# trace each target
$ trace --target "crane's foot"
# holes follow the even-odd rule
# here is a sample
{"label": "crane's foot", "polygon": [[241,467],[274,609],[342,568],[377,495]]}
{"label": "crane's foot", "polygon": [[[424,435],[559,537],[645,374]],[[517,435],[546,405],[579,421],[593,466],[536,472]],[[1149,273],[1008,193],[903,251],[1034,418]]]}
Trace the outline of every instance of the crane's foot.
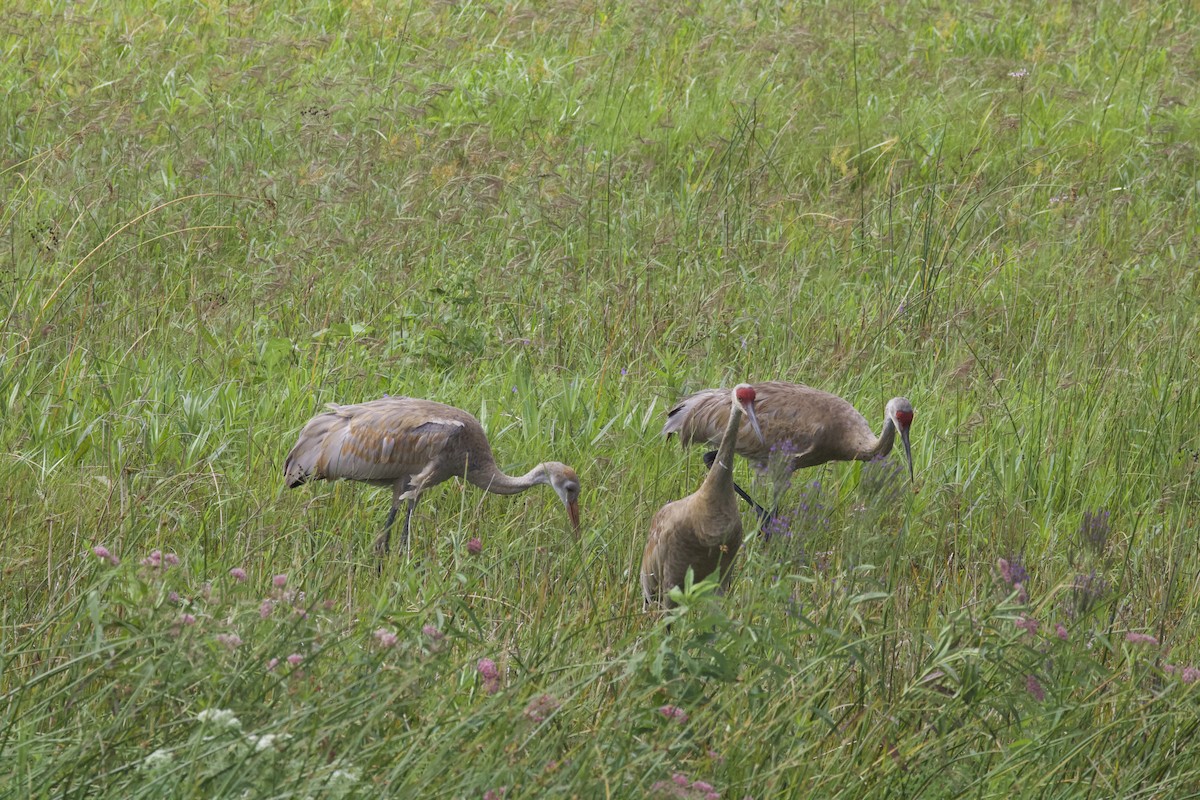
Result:
{"label": "crane's foot", "polygon": [[382,573],[383,565],[390,551],[390,530],[385,530],[385,532],[379,535],[375,541],[373,547],[376,563],[376,570],[377,574]]}

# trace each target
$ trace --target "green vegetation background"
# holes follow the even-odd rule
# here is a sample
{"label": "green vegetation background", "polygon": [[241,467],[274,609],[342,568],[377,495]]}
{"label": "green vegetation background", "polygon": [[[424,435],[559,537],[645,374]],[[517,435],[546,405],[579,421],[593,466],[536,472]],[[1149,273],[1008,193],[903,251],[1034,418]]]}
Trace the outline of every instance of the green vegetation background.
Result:
{"label": "green vegetation background", "polygon": [[[12,797],[614,797],[1185,796],[1200,793],[1198,551],[1200,6],[1192,2],[794,3],[761,2],[85,3],[17,1],[0,16],[0,420],[0,792]],[[657,438],[663,410],[687,390],[764,379],[799,380],[846,396],[877,427],[889,396],[913,400],[917,495],[885,467],[836,464],[801,474],[780,502],[791,536],[747,543],[734,591],[717,601],[697,586],[670,628],[641,614],[636,574],[651,514],[698,485],[700,460]],[[354,402],[388,393],[437,398],[477,414],[509,472],[552,458],[576,465],[583,481],[584,537],[576,544],[550,491],[498,499],[450,482],[430,493],[416,516],[413,549],[375,571],[369,546],[386,511],[385,493],[347,484],[282,491],[281,464],[301,424],[328,401]]]}

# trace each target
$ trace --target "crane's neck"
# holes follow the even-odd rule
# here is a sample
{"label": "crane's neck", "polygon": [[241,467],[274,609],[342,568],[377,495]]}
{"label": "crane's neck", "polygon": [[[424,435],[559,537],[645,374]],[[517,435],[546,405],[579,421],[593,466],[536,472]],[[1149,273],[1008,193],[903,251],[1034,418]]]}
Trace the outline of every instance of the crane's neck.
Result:
{"label": "crane's neck", "polygon": [[734,402],[731,409],[726,429],[719,445],[716,457],[702,485],[702,490],[708,492],[723,492],[732,496],[733,492],[733,484],[732,471],[735,448],[743,412],[739,403]]}
{"label": "crane's neck", "polygon": [[880,436],[876,441],[873,447],[866,449],[859,460],[870,460],[876,457],[884,457],[891,453],[894,445],[897,430],[891,416],[886,416],[884,426]]}
{"label": "crane's neck", "polygon": [[550,478],[543,464],[539,464],[523,476],[511,476],[506,474],[493,463],[481,469],[469,471],[467,475],[467,481],[488,492],[503,495],[512,495],[520,493],[536,485],[543,484],[550,484]]}

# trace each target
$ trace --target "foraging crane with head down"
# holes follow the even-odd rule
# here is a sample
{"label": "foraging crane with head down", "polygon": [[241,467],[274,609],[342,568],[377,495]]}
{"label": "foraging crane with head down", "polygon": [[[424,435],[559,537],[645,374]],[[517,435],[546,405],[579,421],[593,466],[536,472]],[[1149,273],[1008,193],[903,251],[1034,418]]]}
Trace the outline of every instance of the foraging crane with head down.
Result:
{"label": "foraging crane with head down", "polygon": [[[866,420],[850,403],[838,396],[800,384],[773,381],[753,384],[762,434],[756,438],[744,423],[736,440],[735,452],[753,461],[765,464],[773,452],[785,448],[788,452],[786,466],[788,472],[837,460],[868,460],[890,454],[899,431],[910,470],[910,480],[915,482],[909,437],[914,412],[911,403],[904,397],[891,398],[885,406],[885,419],[881,435],[875,436]],[[665,435],[678,434],[683,447],[699,441],[713,446],[720,441],[730,413],[726,405],[727,389],[707,389],[686,397],[667,413],[667,420],[661,432]],[[764,523],[770,515],[735,484],[736,493],[756,509]],[[705,454],[706,463],[711,464],[715,454],[711,451]]]}
{"label": "foraging crane with head down", "polygon": [[573,469],[559,462],[542,462],[523,476],[508,476],[497,467],[486,434],[476,417],[455,407],[423,399],[385,396],[381,399],[354,405],[330,404],[329,410],[315,416],[306,424],[284,464],[285,483],[290,489],[310,480],[354,480],[392,489],[392,505],[383,529],[374,546],[381,556],[389,550],[391,528],[402,501],[408,501],[401,541],[407,547],[413,513],[423,491],[457,475],[489,493],[514,495],[541,483],[552,487],[565,507],[576,536],[579,528],[579,480]]}
{"label": "foraging crane with head down", "polygon": [[730,582],[733,564],[742,540],[742,528],[732,476],[733,455],[743,414],[750,429],[761,438],[762,434],[755,411],[756,391],[750,385],[740,384],[731,391],[721,392],[728,406],[726,426],[713,463],[700,488],[690,496],[665,504],[654,516],[641,567],[641,581],[646,607],[669,605],[669,591],[684,583],[688,569],[692,568],[695,580],[699,581],[718,569],[723,590]]}

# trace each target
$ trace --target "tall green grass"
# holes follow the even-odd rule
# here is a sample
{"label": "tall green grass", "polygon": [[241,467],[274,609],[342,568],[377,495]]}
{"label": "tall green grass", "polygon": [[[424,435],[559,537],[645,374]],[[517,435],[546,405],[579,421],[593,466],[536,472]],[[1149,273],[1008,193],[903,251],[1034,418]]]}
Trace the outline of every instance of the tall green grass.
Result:
{"label": "tall green grass", "polygon": [[[488,3],[132,4],[20,2],[0,19],[0,228],[0,561],[0,790],[5,796],[254,797],[881,797],[885,796],[1176,797],[1198,792],[1197,538],[1200,133],[1196,4],[1012,2],[959,8],[932,3]],[[700,460],[657,438],[667,404],[691,389],[765,379],[799,380],[846,396],[877,426],[887,397],[912,399],[918,494],[888,464],[832,465],[795,475],[772,543],[750,537],[729,596],[690,586],[671,620],[644,617],[636,576],[651,514],[699,484]],[[573,541],[550,492],[492,498],[451,481],[426,495],[414,521],[413,547],[376,570],[369,546],[386,511],[386,494],[350,484],[281,488],[281,463],[301,424],[327,402],[356,402],[389,393],[439,398],[478,415],[508,471],[553,458],[578,467],[584,486],[584,537]]]}

